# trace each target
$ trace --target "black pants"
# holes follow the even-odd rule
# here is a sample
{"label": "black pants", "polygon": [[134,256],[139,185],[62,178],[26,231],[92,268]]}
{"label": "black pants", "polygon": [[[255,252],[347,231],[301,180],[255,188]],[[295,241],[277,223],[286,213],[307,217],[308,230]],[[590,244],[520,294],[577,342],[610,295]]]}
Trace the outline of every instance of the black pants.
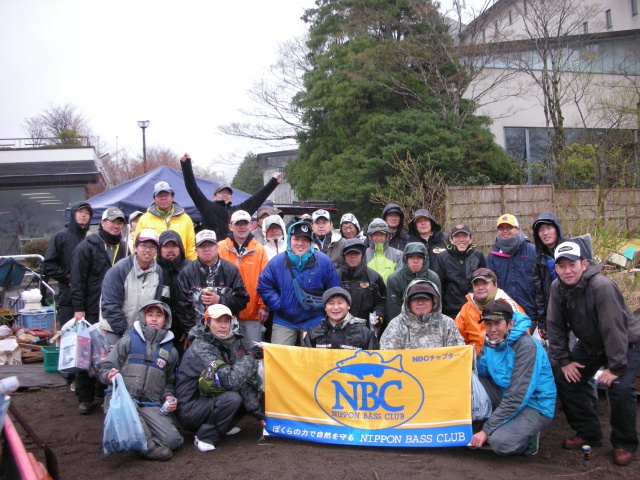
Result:
{"label": "black pants", "polygon": [[177,414],[179,421],[185,429],[196,432],[197,439],[217,446],[221,439],[245,414],[242,397],[236,392],[227,391],[213,398],[201,396],[197,400],[178,407]]}
{"label": "black pants", "polygon": [[[604,354],[598,356],[590,355],[586,352],[579,340],[574,347],[572,355],[574,361],[585,366],[580,370],[581,378],[579,382],[571,383],[566,380],[560,367],[554,367],[554,373],[559,397],[569,424],[575,430],[577,436],[587,441],[596,441],[602,439],[602,432],[592,399],[593,395],[592,387],[588,383],[599,368],[605,365],[607,360]],[[637,407],[635,391],[636,378],[640,367],[640,344],[628,346],[627,359],[627,365],[622,375],[614,381],[607,391],[610,407],[611,443],[614,448],[634,452],[638,449],[638,438],[636,430],[636,413]]]}

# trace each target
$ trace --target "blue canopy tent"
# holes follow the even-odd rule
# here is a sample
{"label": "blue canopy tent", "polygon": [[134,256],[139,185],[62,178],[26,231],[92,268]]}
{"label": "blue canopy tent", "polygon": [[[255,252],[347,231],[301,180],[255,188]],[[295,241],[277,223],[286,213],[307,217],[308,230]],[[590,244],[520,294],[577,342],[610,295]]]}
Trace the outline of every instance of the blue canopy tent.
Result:
{"label": "blue canopy tent", "polygon": [[[87,200],[94,209],[91,224],[96,224],[100,223],[103,211],[110,207],[117,206],[124,212],[127,217],[136,210],[146,212],[149,206],[153,201],[153,186],[160,181],[167,181],[175,192],[174,201],[185,209],[194,222],[201,222],[201,217],[185,187],[182,172],[166,166],[162,166],[152,171],[107,190]],[[212,197],[214,189],[220,184],[214,182],[196,178],[196,182],[201,190],[208,198]],[[234,188],[233,195],[234,204],[241,203],[251,196]],[[68,224],[69,208],[65,212],[65,224]]]}

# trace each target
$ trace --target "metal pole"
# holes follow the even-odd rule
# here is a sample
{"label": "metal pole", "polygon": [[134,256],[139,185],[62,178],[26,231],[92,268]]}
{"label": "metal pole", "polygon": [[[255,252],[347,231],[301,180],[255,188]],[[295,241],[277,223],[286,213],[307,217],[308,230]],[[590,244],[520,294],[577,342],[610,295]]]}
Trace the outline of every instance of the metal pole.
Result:
{"label": "metal pole", "polygon": [[142,127],[143,143],[143,173],[147,173],[147,167],[146,148],[146,138],[145,133],[146,127]]}

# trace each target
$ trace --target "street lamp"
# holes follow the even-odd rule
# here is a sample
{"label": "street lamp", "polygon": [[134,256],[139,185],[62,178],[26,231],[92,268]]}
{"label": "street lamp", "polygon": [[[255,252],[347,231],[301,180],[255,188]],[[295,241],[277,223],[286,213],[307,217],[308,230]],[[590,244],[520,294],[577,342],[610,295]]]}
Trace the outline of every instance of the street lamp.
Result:
{"label": "street lamp", "polygon": [[143,145],[143,172],[145,173],[147,172],[146,153],[146,142],[145,131],[148,126],[149,126],[150,122],[149,120],[144,120],[146,121],[139,121],[137,122],[138,126],[142,129]]}

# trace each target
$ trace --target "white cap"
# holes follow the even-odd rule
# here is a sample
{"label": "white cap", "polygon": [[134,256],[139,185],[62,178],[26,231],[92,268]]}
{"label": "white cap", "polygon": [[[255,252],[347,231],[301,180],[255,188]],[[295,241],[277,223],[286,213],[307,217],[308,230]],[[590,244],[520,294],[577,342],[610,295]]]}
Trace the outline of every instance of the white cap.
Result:
{"label": "white cap", "polygon": [[146,241],[151,241],[157,245],[155,246],[159,246],[159,237],[156,231],[152,229],[146,228],[148,229],[142,229],[138,234],[136,238],[136,242],[139,243]]}
{"label": "white cap", "polygon": [[312,222],[316,222],[319,218],[324,218],[329,221],[330,221],[330,216],[329,212],[323,209],[320,209],[313,212],[312,217]]}
{"label": "white cap", "polygon": [[195,243],[197,248],[199,246],[205,242],[209,242],[217,244],[217,238],[215,232],[211,230],[202,230],[196,234]]}
{"label": "white cap", "polygon": [[174,191],[171,187],[168,182],[162,181],[155,184],[153,194],[154,197],[160,193],[163,192],[167,192],[174,196],[175,192]]}
{"label": "white cap", "polygon": [[567,258],[573,261],[582,259],[580,246],[576,243],[568,241],[562,243],[556,248],[555,253],[555,262],[561,258]]}
{"label": "white cap", "polygon": [[240,221],[244,221],[251,222],[251,217],[248,212],[247,212],[243,210],[236,210],[232,215],[230,221],[233,225],[234,224]]}

